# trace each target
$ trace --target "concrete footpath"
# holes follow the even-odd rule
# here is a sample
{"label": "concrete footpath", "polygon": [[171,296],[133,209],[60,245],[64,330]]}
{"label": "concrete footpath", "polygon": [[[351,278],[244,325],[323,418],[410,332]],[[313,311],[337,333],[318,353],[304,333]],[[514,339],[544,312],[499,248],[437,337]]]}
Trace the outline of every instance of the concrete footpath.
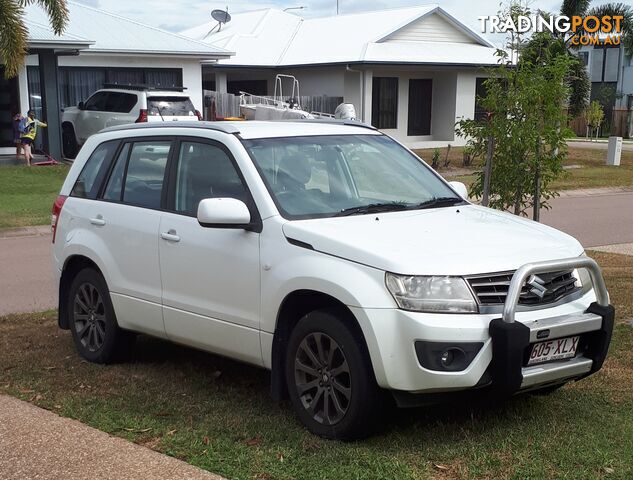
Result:
{"label": "concrete footpath", "polygon": [[14,398],[0,395],[0,478],[4,480],[133,480],[176,479],[199,480],[222,480],[222,477],[207,472],[174,458],[156,452],[120,438],[114,437],[76,421],[61,417],[51,412]]}

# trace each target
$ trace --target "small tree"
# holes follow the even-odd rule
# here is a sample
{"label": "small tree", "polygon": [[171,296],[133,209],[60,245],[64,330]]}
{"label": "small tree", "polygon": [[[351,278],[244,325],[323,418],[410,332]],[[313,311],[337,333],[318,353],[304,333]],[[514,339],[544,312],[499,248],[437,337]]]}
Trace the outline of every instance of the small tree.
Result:
{"label": "small tree", "polygon": [[585,111],[584,115],[587,125],[587,136],[591,138],[593,135],[595,129],[597,139],[599,129],[604,119],[604,113],[602,105],[597,101],[592,101]]}
{"label": "small tree", "polygon": [[[569,95],[569,89],[565,80],[572,61],[567,54],[549,55],[554,50],[547,48],[547,54],[534,56],[527,60],[522,58],[516,65],[510,64],[508,53],[499,50],[500,66],[489,71],[490,77],[485,81],[486,95],[481,101],[482,105],[489,113],[487,121],[463,120],[457,123],[457,134],[469,138],[468,146],[476,152],[488,152],[492,162],[488,169],[479,172],[471,190],[474,196],[486,198],[489,193],[489,206],[504,210],[511,209],[516,215],[525,215],[529,206],[533,208],[533,219],[538,220],[541,207],[548,208],[548,200],[557,194],[551,187],[551,182],[562,173],[562,161],[566,153],[565,137],[567,132],[560,126],[566,124],[562,108]],[[486,171],[490,172],[490,191],[485,193]],[[492,141],[495,148],[488,149]]]}

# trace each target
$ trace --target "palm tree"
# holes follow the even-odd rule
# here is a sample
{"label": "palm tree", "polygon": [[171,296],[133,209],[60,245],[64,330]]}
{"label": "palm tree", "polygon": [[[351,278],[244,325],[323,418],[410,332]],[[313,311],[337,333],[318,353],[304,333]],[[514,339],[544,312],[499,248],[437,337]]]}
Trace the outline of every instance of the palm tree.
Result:
{"label": "palm tree", "polygon": [[4,61],[5,67],[4,71],[5,77],[10,78],[16,76],[24,62],[28,49],[27,44],[28,30],[23,21],[24,9],[28,4],[37,4],[47,12],[53,31],[58,35],[62,33],[66,26],[68,19],[68,12],[66,0],[0,0],[0,56]]}

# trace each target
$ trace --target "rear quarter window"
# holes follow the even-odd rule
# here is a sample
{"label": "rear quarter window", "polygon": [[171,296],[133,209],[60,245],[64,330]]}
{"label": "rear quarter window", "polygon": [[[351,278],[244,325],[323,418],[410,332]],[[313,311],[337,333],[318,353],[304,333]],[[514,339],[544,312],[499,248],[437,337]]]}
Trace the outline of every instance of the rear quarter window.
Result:
{"label": "rear quarter window", "polygon": [[101,143],[92,153],[84,166],[75,183],[71,192],[71,196],[75,197],[93,199],[97,197],[98,191],[114,154],[117,148],[119,142],[117,140]]}
{"label": "rear quarter window", "polygon": [[148,115],[155,116],[183,116],[196,118],[195,109],[189,97],[153,96],[147,98],[148,108]]}

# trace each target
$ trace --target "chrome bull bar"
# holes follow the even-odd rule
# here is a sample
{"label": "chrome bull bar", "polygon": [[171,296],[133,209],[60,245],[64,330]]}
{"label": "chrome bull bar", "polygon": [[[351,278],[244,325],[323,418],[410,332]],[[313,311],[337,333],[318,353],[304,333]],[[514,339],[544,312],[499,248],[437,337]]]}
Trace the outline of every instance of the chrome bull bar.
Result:
{"label": "chrome bull bar", "polygon": [[[489,368],[492,387],[501,395],[511,395],[521,390],[531,389],[585,377],[598,371],[602,366],[607,354],[611,338],[615,315],[614,307],[609,304],[609,295],[600,269],[594,259],[583,257],[526,264],[515,272],[510,283],[502,317],[491,320],[489,330],[492,341],[492,359]],[[523,286],[530,275],[558,271],[568,269],[584,269],[588,270],[597,299],[585,311],[566,314],[554,317],[534,318],[524,321],[515,321],[515,313]],[[530,346],[540,341],[566,337],[582,334],[582,348],[577,356],[564,362],[549,362],[530,366],[525,363]]]}
{"label": "chrome bull bar", "polygon": [[526,264],[516,270],[511,280],[503,310],[502,318],[505,323],[515,323],[515,314],[523,286],[528,278],[532,275],[568,269],[586,269],[589,273],[596,296],[596,301],[598,305],[605,307],[609,306],[609,297],[605,282],[600,268],[596,261],[588,257],[579,257],[531,263]]}

